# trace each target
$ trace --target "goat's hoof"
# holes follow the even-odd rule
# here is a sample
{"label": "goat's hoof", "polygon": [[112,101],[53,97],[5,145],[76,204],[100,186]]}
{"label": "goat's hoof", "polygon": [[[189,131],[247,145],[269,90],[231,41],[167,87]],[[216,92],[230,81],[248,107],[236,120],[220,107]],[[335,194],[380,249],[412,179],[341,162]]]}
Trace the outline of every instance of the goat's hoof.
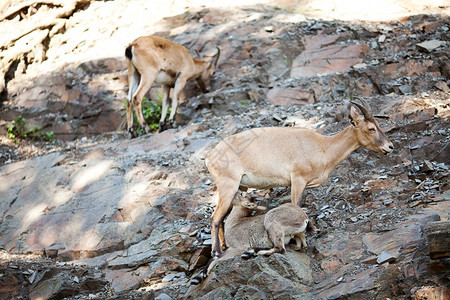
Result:
{"label": "goat's hoof", "polygon": [[146,124],[144,128],[144,130],[146,134],[151,133],[151,131],[150,127]]}
{"label": "goat's hoof", "polygon": [[248,259],[252,259],[250,258],[256,257],[256,254],[254,250],[252,249],[248,250],[247,250],[242,253],[241,258],[246,260]]}
{"label": "goat's hoof", "polygon": [[128,131],[130,138],[135,138],[137,137],[137,133],[134,127],[132,127],[128,129]]}
{"label": "goat's hoof", "polygon": [[215,250],[214,249],[211,253],[211,257],[214,259],[219,258],[222,256],[222,252]]}
{"label": "goat's hoof", "polygon": [[203,274],[199,274],[195,276],[191,279],[190,284],[193,285],[197,285],[199,284],[204,280],[205,276]]}
{"label": "goat's hoof", "polygon": [[161,122],[160,121],[159,126],[158,132],[160,133],[168,129],[166,122]]}

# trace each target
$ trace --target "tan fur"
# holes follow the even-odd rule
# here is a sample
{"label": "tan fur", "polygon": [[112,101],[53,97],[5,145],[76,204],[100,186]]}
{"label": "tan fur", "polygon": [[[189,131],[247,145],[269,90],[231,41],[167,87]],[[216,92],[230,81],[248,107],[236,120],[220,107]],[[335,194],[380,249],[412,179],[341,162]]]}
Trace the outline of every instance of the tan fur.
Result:
{"label": "tan fur", "polygon": [[207,276],[218,262],[237,255],[247,258],[258,255],[270,255],[274,253],[285,251],[285,246],[293,238],[296,243],[293,247],[296,250],[300,250],[302,246],[307,248],[307,245],[304,234],[309,223],[309,219],[303,209],[290,203],[281,205],[264,214],[253,216],[251,215],[253,211],[263,212],[266,208],[258,205],[252,201],[250,197],[244,193],[244,196],[237,193],[233,200],[233,207],[225,222],[225,236],[228,242],[229,247],[220,258],[218,257],[213,258],[203,271],[193,278],[193,283],[198,284]]}
{"label": "tan fur", "polygon": [[220,254],[226,247],[225,238],[219,230],[222,225],[223,219],[230,209],[232,200],[239,188],[243,190],[254,188],[265,189],[280,186],[291,187],[291,202],[300,206],[302,193],[305,188],[316,187],[325,182],[331,171],[350,154],[361,146],[386,154],[391,152],[393,148],[392,144],[382,131],[376,121],[371,115],[361,116],[352,105],[349,116],[353,124],[334,136],[325,136],[308,129],[281,127],[259,128],[245,131],[229,137],[220,142],[206,158],[206,164],[217,186],[219,199],[217,206],[211,218],[211,229],[214,255]]}
{"label": "tan fur", "polygon": [[[144,126],[145,121],[142,113],[141,104],[143,98],[151,87],[153,83],[162,84],[162,103],[163,107],[160,122],[160,129],[165,123],[168,107],[169,90],[174,87],[171,113],[169,119],[170,123],[173,123],[178,103],[178,97],[188,81],[195,78],[204,91],[209,90],[210,79],[215,70],[220,51],[217,48],[217,53],[210,59],[206,61],[192,58],[187,49],[182,46],[161,37],[153,36],[145,36],[136,39],[128,45],[126,52],[132,54],[131,60],[127,55],[127,62],[129,86],[127,113],[127,129],[131,132],[133,124],[133,106],[135,109],[140,126]],[[145,125],[146,132],[149,132],[149,127]]]}

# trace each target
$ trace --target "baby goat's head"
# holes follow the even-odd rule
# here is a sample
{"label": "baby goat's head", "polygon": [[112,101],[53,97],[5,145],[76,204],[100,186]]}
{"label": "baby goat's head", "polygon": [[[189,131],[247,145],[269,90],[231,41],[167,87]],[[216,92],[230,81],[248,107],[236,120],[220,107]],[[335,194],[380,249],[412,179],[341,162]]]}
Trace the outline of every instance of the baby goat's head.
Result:
{"label": "baby goat's head", "polygon": [[263,212],[267,210],[267,208],[263,206],[260,206],[256,203],[255,202],[253,197],[249,194],[245,192],[241,193],[243,194],[238,194],[234,201],[233,200],[233,205],[239,205],[239,207],[248,210],[259,212]]}

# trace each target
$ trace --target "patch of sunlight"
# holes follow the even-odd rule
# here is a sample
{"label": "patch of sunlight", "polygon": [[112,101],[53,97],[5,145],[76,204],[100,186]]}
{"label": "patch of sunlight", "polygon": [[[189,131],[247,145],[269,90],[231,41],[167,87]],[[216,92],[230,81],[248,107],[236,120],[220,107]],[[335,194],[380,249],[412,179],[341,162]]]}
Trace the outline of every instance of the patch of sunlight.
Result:
{"label": "patch of sunlight", "polygon": [[81,191],[89,185],[97,181],[108,172],[113,162],[111,161],[102,161],[92,166],[88,167],[78,172],[73,180],[72,190],[77,191]]}
{"label": "patch of sunlight", "polygon": [[76,250],[89,250],[96,249],[97,246],[101,240],[101,236],[97,233],[95,229],[91,229],[86,232],[85,232],[83,236],[78,242],[74,248]]}
{"label": "patch of sunlight", "polygon": [[70,219],[70,221],[64,226],[64,230],[59,234],[59,240],[65,243],[73,245],[73,250],[90,250],[95,248],[99,242],[101,238],[96,232],[95,228],[86,228],[85,223],[85,218],[86,216],[79,212]]}
{"label": "patch of sunlight", "polygon": [[35,240],[34,243],[39,245],[44,248],[48,247],[55,243],[56,239],[57,240],[60,233],[60,229],[55,227],[56,226],[52,226],[44,229],[44,231],[38,232]]}
{"label": "patch of sunlight", "polygon": [[299,127],[311,129],[316,129],[321,127],[325,125],[325,121],[319,118],[315,117],[309,119],[305,119],[300,117],[292,116],[293,117],[288,117],[285,122],[287,124],[291,125],[295,127]]}
{"label": "patch of sunlight", "polygon": [[64,204],[70,201],[73,197],[73,192],[69,190],[61,190],[57,191],[52,194],[46,195],[52,199],[51,201],[51,205],[54,206],[59,206]]}
{"label": "patch of sunlight", "polygon": [[43,214],[45,209],[47,208],[47,204],[43,203],[41,203],[30,209],[22,221],[23,227],[26,228],[27,228],[38,219]]}
{"label": "patch of sunlight", "polygon": [[140,182],[135,184],[130,188],[125,191],[123,196],[121,200],[119,201],[118,206],[119,209],[124,208],[128,208],[133,206],[133,204],[137,203],[145,195],[147,187],[148,187],[148,182]]}
{"label": "patch of sunlight", "polygon": [[336,19],[348,21],[353,20],[384,21],[396,19],[410,15],[420,13],[422,9],[443,7],[448,6],[448,0],[430,0],[426,1],[420,0],[405,1],[393,0],[363,1],[359,0],[305,0],[301,1],[287,0],[275,0],[281,7],[290,9],[303,14],[308,17],[313,18],[330,19]]}

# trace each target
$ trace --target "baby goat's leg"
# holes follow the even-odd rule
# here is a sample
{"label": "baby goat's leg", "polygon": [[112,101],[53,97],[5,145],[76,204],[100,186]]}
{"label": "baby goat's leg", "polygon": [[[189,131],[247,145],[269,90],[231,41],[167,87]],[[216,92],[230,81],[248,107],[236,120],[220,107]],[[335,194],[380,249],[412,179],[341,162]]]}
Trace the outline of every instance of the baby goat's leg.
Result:
{"label": "baby goat's leg", "polygon": [[272,242],[273,247],[269,248],[253,248],[245,251],[241,256],[241,258],[246,259],[259,255],[263,255],[267,256],[271,255],[275,253],[285,253],[284,240],[284,231],[277,226],[273,226],[268,233],[269,240]]}
{"label": "baby goat's leg", "polygon": [[294,236],[294,239],[296,243],[294,247],[293,245],[292,248],[295,250],[299,250],[303,247],[302,246],[306,248],[307,246],[306,240],[304,234],[305,233],[299,233]]}

